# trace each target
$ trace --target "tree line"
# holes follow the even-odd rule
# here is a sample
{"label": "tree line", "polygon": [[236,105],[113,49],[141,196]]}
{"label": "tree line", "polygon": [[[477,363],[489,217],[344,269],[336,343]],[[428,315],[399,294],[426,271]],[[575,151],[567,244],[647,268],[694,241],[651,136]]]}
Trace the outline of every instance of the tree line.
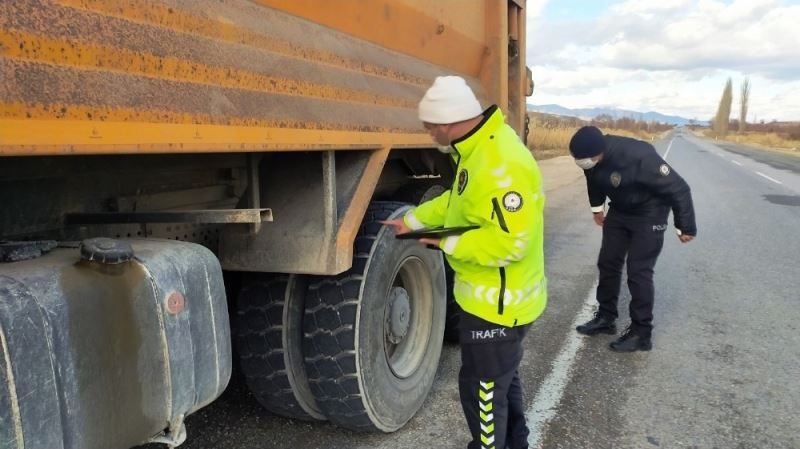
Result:
{"label": "tree line", "polygon": [[[724,87],[722,96],[719,102],[715,116],[711,121],[711,125],[712,129],[716,135],[723,137],[728,133],[730,126],[730,118],[733,96],[732,78],[728,78]],[[740,88],[740,101],[739,120],[736,122],[739,133],[744,133],[747,126],[746,120],[749,106],[750,90],[750,83],[749,78],[745,78]]]}
{"label": "tree line", "polygon": [[747,122],[751,89],[750,79],[746,77],[740,86],[739,97],[740,95],[738,119],[730,119],[733,100],[733,87],[731,77],[726,81],[721,98],[719,102],[715,116],[711,121],[711,126],[713,134],[720,137],[726,136],[731,129],[736,129],[741,135],[747,131],[763,133],[772,133],[789,140],[800,140],[800,123],[794,122],[783,122],[773,121],[766,124],[763,120],[759,123]]}

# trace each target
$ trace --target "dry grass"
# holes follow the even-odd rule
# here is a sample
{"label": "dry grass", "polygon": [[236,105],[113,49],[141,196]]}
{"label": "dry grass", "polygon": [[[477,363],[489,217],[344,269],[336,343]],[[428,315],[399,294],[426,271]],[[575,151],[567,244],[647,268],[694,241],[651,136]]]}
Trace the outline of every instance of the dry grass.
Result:
{"label": "dry grass", "polygon": [[[530,131],[528,139],[528,146],[532,151],[536,159],[542,160],[569,154],[568,147],[571,138],[579,127],[590,124],[591,123],[576,118],[568,117],[562,117],[548,114],[536,113],[529,113],[530,119]],[[606,133],[631,137],[643,140],[650,141],[664,133],[663,129],[656,131],[622,129],[597,123],[592,123]]]}
{"label": "dry grass", "polygon": [[579,127],[569,128],[544,128],[536,126],[532,124],[528,140],[528,146],[533,152],[534,156],[538,159],[547,159],[568,154],[568,144],[572,136]]}
{"label": "dry grass", "polygon": [[[747,132],[743,134],[737,134],[731,133],[720,139],[732,142],[755,145],[766,148],[788,152],[800,155],[800,139],[791,139],[785,134],[781,134],[773,132]],[[717,138],[709,129],[703,133],[708,137]]]}

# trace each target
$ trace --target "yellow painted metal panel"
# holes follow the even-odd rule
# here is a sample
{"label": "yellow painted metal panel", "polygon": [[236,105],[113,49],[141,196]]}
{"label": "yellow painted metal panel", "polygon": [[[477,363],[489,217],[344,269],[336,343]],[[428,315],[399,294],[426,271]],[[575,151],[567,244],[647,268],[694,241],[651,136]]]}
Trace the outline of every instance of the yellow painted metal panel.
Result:
{"label": "yellow painted metal panel", "polygon": [[[282,10],[391,49],[440,65],[465,76],[478,76],[485,47],[480,30],[473,32],[461,24],[473,25],[478,14],[474,11],[483,9],[484,0],[477,1],[449,2],[453,9],[446,10],[444,4],[429,8],[418,2],[410,4],[395,0],[345,0],[329,1],[307,0],[254,0],[260,4]],[[461,10],[469,11],[462,15]],[[435,10],[436,16],[430,13]]]}
{"label": "yellow painted metal panel", "polygon": [[144,52],[135,52],[122,48],[83,43],[76,40],[56,39],[11,31],[0,30],[0,56],[9,58],[79,67],[123,72],[127,74],[171,80],[184,81],[206,85],[213,85],[253,91],[267,91],[275,93],[388,106],[412,108],[416,106],[416,102],[406,99],[395,98],[294,79],[282,78],[219,66],[207,65],[172,57],[164,57]]}
{"label": "yellow painted metal panel", "polygon": [[434,77],[448,72],[465,76],[486,105],[494,102],[507,109],[509,99],[508,70],[507,2],[490,0],[314,0],[194,0],[21,0],[3,3],[5,17],[0,22],[0,155],[107,153],[293,150],[302,149],[432,146],[416,117],[416,104]]}
{"label": "yellow painted metal panel", "polygon": [[3,131],[0,141],[0,155],[55,155],[121,153],[143,153],[246,151],[342,149],[347,148],[374,149],[385,146],[400,147],[430,145],[430,137],[426,134],[416,134],[293,129],[289,128],[266,128],[247,126],[233,126],[128,122],[93,122],[82,120],[44,120],[0,119],[0,127]]}
{"label": "yellow painted metal panel", "polygon": [[485,17],[486,0],[398,0],[396,2],[400,2],[436,20],[448,29],[452,29],[466,36],[477,43],[485,43],[485,31],[484,27]]}
{"label": "yellow painted metal panel", "polygon": [[427,86],[427,80],[409,73],[369,63],[357,58],[318,49],[304,47],[290,40],[261,34],[239,24],[231,23],[229,19],[219,16],[215,18],[205,17],[165,5],[143,1],[133,2],[126,0],[58,0],[59,4],[100,14],[146,24],[159,26],[172,31],[202,36],[211,39],[248,46],[280,54],[319,62],[328,65],[347,68],[356,71],[423,86]]}

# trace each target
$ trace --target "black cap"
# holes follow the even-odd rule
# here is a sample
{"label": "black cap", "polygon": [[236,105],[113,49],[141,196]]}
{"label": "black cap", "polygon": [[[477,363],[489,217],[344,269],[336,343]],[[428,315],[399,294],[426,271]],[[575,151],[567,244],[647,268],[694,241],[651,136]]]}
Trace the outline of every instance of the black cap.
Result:
{"label": "black cap", "polygon": [[579,129],[572,138],[569,145],[570,152],[574,158],[579,159],[590,158],[598,155],[606,151],[606,143],[605,138],[600,130],[594,126],[584,126]]}

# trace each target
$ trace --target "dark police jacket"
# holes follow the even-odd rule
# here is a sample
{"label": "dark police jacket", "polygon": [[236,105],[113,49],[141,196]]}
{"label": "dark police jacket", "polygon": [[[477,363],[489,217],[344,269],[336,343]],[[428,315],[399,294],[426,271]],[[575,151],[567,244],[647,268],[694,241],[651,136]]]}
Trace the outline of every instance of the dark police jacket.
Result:
{"label": "dark police jacket", "polygon": [[602,207],[607,196],[611,201],[610,208],[628,215],[666,219],[671,207],[674,214],[675,227],[684,234],[695,235],[697,231],[690,187],[657,153],[651,144],[635,139],[611,135],[605,135],[607,148],[601,161],[592,169],[583,171],[586,177],[590,204],[594,212]]}

